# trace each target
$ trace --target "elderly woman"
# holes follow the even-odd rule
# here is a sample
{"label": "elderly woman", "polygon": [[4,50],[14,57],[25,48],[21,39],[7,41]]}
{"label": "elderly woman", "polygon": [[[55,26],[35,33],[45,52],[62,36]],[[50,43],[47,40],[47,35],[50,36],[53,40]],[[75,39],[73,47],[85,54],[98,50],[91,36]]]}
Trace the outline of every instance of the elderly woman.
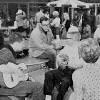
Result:
{"label": "elderly woman", "polygon": [[95,39],[89,38],[90,39],[86,39],[85,42],[84,40],[80,46],[80,53],[82,58],[84,62],[84,64],[83,68],[80,69],[75,71],[72,76],[74,88],[73,99],[72,98],[71,96],[70,100],[98,100],[100,99],[100,66],[98,62],[99,62],[100,50],[99,44],[98,43]]}
{"label": "elderly woman", "polygon": [[54,11],[53,13],[54,19],[52,23],[51,22],[51,26],[55,27],[54,28],[54,32],[53,32],[55,40],[57,38],[58,38],[62,37],[60,35],[60,23],[59,12],[58,11]]}

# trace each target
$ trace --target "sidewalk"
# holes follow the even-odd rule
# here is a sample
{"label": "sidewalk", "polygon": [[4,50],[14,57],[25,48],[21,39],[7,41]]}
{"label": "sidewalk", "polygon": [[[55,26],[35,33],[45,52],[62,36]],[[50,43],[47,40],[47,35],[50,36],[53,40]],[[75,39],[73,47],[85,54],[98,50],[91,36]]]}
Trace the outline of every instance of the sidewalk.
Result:
{"label": "sidewalk", "polygon": [[[48,69],[40,69],[35,71],[29,72],[29,75],[33,77],[34,80],[41,83],[42,85],[44,82],[44,75],[46,71],[47,73]],[[27,60],[27,57],[24,58],[18,59],[16,59],[17,64],[18,63],[24,62],[23,63]],[[33,66],[29,66],[29,68],[35,67]]]}

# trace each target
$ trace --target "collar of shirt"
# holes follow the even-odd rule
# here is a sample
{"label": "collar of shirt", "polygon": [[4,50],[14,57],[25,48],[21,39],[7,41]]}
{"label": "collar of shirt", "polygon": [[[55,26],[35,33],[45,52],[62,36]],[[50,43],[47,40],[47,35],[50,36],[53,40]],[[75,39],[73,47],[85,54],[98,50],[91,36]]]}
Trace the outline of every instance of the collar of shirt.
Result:
{"label": "collar of shirt", "polygon": [[51,34],[52,34],[50,30],[50,28],[47,33],[46,35],[39,24],[39,26],[38,27],[41,33],[42,38],[43,37],[46,37],[49,44],[50,42],[51,44],[52,39]]}

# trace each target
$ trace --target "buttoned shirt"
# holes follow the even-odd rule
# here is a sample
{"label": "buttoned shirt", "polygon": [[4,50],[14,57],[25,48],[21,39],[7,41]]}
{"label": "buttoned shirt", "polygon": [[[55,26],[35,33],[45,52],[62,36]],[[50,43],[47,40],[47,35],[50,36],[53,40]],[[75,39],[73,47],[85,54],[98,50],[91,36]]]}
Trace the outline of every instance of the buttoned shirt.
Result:
{"label": "buttoned shirt", "polygon": [[72,76],[74,88],[74,98],[75,96],[74,100],[100,100],[100,66],[96,63],[94,64],[86,64],[82,67],[84,68],[79,69],[74,72]]}
{"label": "buttoned shirt", "polygon": [[53,35],[51,29],[48,30],[47,35],[44,33],[39,24],[32,32],[29,40],[29,52],[30,56],[37,57],[43,53],[44,52],[46,52],[44,51],[51,48],[49,47],[53,44],[51,43],[53,39]]}

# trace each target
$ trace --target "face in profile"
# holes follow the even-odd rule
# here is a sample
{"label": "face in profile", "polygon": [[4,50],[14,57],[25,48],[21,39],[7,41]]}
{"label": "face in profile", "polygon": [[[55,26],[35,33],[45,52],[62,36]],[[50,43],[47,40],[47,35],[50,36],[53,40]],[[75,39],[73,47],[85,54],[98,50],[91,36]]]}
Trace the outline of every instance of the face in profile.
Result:
{"label": "face in profile", "polygon": [[41,26],[42,29],[46,32],[48,32],[49,28],[49,21],[42,21]]}

